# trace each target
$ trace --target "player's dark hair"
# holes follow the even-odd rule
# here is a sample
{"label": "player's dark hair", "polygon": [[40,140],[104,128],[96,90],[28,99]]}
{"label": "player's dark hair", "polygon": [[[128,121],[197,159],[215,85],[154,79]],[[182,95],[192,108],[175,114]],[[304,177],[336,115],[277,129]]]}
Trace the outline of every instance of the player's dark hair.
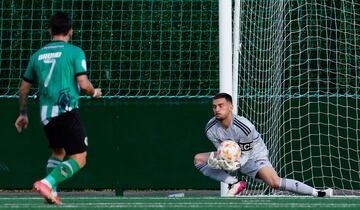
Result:
{"label": "player's dark hair", "polygon": [[51,17],[49,23],[49,29],[51,29],[51,35],[66,35],[72,28],[72,20],[70,14],[65,12],[55,12]]}
{"label": "player's dark hair", "polygon": [[223,98],[225,98],[226,101],[232,104],[232,96],[226,93],[220,93],[216,94],[213,98],[213,100]]}

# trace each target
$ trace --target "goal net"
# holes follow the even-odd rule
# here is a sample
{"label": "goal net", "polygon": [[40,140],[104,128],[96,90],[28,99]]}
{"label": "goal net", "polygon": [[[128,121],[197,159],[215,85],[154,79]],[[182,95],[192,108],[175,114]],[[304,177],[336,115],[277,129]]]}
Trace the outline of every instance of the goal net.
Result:
{"label": "goal net", "polygon": [[[103,89],[104,98],[158,98],[163,97],[190,98],[209,97],[218,92],[218,4],[217,0],[173,0],[169,1],[155,0],[91,0],[83,1],[71,0],[53,1],[33,0],[29,1],[17,0],[10,1],[0,0],[0,98],[7,98],[16,97],[20,82],[30,56],[50,40],[47,30],[49,16],[56,11],[62,10],[68,12],[72,15],[74,22],[73,26],[74,32],[71,42],[84,49],[90,71],[89,76],[94,85]],[[34,90],[30,95],[36,94]]]}
{"label": "goal net", "polygon": [[[360,188],[360,126],[359,122],[360,112],[359,89],[360,63],[360,2],[348,0],[336,1],[319,1],[303,0],[265,1],[241,0],[239,9],[240,25],[234,32],[239,31],[240,35],[239,76],[238,93],[239,103],[239,114],[251,119],[258,129],[269,148],[271,161],[280,176],[299,180],[317,188],[334,188],[337,195],[350,194],[356,194]],[[267,193],[276,193],[263,184],[256,184],[252,180],[248,180],[251,184],[243,194]]]}

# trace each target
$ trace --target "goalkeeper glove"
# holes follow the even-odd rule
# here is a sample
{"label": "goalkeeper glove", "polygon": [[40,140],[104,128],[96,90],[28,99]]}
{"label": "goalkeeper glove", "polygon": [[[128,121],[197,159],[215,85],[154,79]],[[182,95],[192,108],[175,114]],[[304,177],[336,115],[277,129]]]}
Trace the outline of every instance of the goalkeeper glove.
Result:
{"label": "goalkeeper glove", "polygon": [[240,163],[237,161],[232,161],[220,160],[220,164],[219,162],[221,168],[224,170],[229,171],[235,171],[239,169],[240,167]]}
{"label": "goalkeeper glove", "polygon": [[217,158],[215,156],[214,152],[211,152],[207,162],[210,167],[216,169],[222,169],[228,171],[235,171],[239,169],[240,167],[240,163],[236,161],[232,162],[224,160],[220,160]]}
{"label": "goalkeeper glove", "polygon": [[215,157],[214,152],[211,152],[209,157],[207,163],[211,168],[217,169],[221,169],[220,164],[220,160]]}
{"label": "goalkeeper glove", "polygon": [[224,160],[220,162],[220,167],[225,170],[228,171],[235,171],[242,167],[244,165],[245,165],[249,158],[247,155],[241,155],[239,159],[235,161],[228,161]]}

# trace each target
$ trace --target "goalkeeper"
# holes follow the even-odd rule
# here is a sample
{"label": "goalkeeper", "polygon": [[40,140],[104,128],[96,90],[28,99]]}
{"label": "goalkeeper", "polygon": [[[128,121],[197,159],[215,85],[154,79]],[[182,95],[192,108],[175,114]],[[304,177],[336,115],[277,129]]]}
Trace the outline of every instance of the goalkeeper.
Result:
{"label": "goalkeeper", "polygon": [[[87,76],[86,61],[84,51],[68,42],[73,33],[71,16],[67,13],[57,12],[50,18],[49,31],[52,37],[52,41],[31,56],[30,61],[24,74],[19,93],[19,99],[20,113],[14,125],[19,133],[28,126],[27,107],[27,98],[31,85],[36,82],[39,89],[41,122],[48,139],[52,154],[48,160],[47,165],[48,176],[41,180],[34,183],[34,189],[42,195],[48,203],[61,204],[59,197],[56,190],[58,184],[70,178],[78,171],[85,166],[86,162],[87,138],[83,124],[80,119],[78,108],[79,108],[79,90],[81,89],[85,91],[87,95],[97,98],[102,95],[101,89],[95,89],[92,85]],[[65,155],[69,158],[64,161]]]}
{"label": "goalkeeper", "polygon": [[278,176],[268,158],[268,151],[260,135],[256,130],[253,124],[245,118],[232,114],[232,98],[229,94],[223,93],[219,93],[213,97],[213,109],[215,116],[206,124],[205,132],[208,138],[217,148],[222,141],[229,140],[237,142],[241,149],[241,155],[238,161],[234,162],[228,162],[224,160],[218,160],[214,152],[208,153],[200,153],[195,155],[194,162],[196,168],[201,171],[204,175],[221,182],[227,183],[229,187],[227,196],[237,196],[246,186],[245,182],[240,181],[229,173],[238,170],[243,174],[251,177],[258,182],[264,182],[273,188],[288,191],[299,194],[321,197],[328,196],[332,196],[333,192],[331,188],[323,191],[317,190],[303,183],[293,179],[281,178]]}

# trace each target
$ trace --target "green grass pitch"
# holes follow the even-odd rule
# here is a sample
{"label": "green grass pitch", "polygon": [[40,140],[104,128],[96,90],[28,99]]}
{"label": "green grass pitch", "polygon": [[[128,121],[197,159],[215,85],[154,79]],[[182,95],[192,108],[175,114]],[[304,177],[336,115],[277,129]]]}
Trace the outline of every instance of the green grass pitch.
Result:
{"label": "green grass pitch", "polygon": [[41,197],[27,196],[2,196],[0,199],[0,210],[7,209],[67,209],[130,209],[134,210],[155,209],[193,209],[202,210],[217,209],[221,210],[232,209],[251,210],[256,209],[260,210],[291,209],[295,210],[306,209],[354,209],[360,209],[360,197],[340,197],[326,198],[300,197],[290,196],[282,197],[278,196],[274,197],[268,196],[245,196],[234,198],[206,197],[183,197],[179,198],[157,197],[97,197],[91,196],[87,197],[73,196],[62,196],[64,204],[60,206],[56,206],[43,203]]}

